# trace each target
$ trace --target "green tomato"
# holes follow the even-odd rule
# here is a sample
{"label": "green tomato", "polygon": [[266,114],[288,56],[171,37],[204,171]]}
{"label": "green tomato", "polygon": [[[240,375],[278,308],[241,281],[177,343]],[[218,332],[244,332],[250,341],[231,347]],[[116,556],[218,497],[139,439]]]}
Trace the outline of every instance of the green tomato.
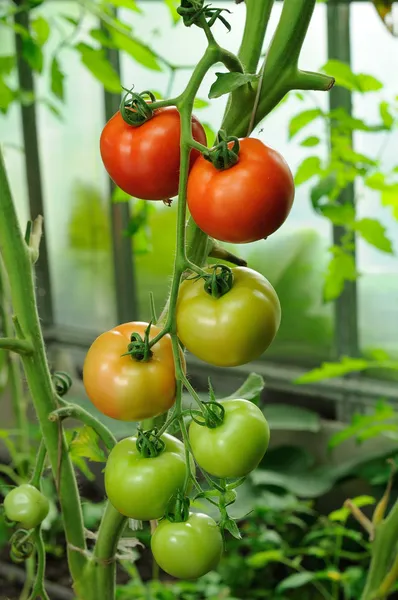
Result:
{"label": "green tomato", "polygon": [[[146,521],[158,519],[164,516],[169,503],[178,490],[183,488],[186,475],[185,447],[177,438],[165,433],[161,438],[165,444],[165,449],[155,458],[146,458],[142,456],[136,446],[136,437],[126,438],[117,443],[109,455],[105,470],[105,487],[107,495],[112,505],[122,514],[133,519]],[[195,468],[193,460],[191,464],[193,472]]]}
{"label": "green tomato", "polygon": [[166,519],[161,521],[152,536],[151,545],[153,556],[160,567],[171,576],[182,579],[195,579],[204,575],[216,567],[222,555],[223,549],[223,541],[219,528],[214,520],[207,515],[199,513],[190,513],[188,520],[184,522],[172,522]]}
{"label": "green tomato", "polygon": [[9,520],[17,522],[25,529],[32,529],[38,526],[46,517],[49,511],[49,503],[46,497],[35,487],[29,484],[23,484],[10,491],[5,498],[4,503],[5,514]]}
{"label": "green tomato", "polygon": [[200,426],[192,420],[189,430],[190,443],[194,457],[199,466],[213,476],[221,478],[231,478],[244,477],[257,467],[264,455],[268,447],[270,436],[268,423],[260,409],[252,402],[242,399],[232,399],[219,402],[225,410],[223,423],[215,428],[209,428],[205,426]]}
{"label": "green tomato", "polygon": [[216,366],[229,367],[245,364],[257,358],[266,350],[273,340],[279,328],[281,317],[281,310],[278,296],[269,281],[259,273],[244,267],[232,268],[234,280],[232,287],[228,292],[219,298],[214,298],[205,291],[202,279],[187,279],[180,285],[176,315],[178,336],[185,347],[193,354],[203,361]]}

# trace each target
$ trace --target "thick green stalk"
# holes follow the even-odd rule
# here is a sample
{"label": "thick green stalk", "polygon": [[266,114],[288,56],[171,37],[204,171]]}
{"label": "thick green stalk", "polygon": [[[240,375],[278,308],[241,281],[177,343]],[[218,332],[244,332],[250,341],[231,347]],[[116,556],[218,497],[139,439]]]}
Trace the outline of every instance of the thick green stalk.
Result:
{"label": "thick green stalk", "polygon": [[[22,384],[22,376],[21,365],[19,357],[15,354],[10,353],[7,358],[8,360],[8,380],[10,389],[12,406],[17,429],[18,429],[18,439],[17,450],[24,456],[24,460],[18,465],[18,470],[21,476],[26,474],[26,470],[27,460],[29,456],[29,432],[27,414],[27,403]],[[7,279],[3,262],[0,255],[0,322],[6,337],[11,338],[14,334],[14,330],[11,317],[8,310],[7,301],[8,292],[6,283]]]}
{"label": "thick green stalk", "polygon": [[[59,497],[68,547],[68,556],[71,573],[74,580],[79,579],[87,559],[82,552],[86,549],[81,508],[76,480],[64,437],[57,424],[48,420],[49,414],[57,408],[56,397],[48,365],[35,297],[34,278],[29,249],[25,242],[20,229],[8,182],[1,152],[0,153],[0,251],[9,278],[11,303],[18,318],[18,326],[27,342],[33,345],[33,355],[22,355],[21,359],[52,469],[55,480],[60,482]],[[62,456],[59,456],[59,436],[61,436],[61,448]],[[71,545],[79,550],[71,549]]]}
{"label": "thick green stalk", "polygon": [[398,500],[394,505],[386,519],[376,526],[375,533],[375,538],[372,547],[372,559],[365,587],[360,600],[383,600],[386,596],[382,596],[378,594],[379,589],[387,575],[397,555],[398,531]]}
{"label": "thick green stalk", "polygon": [[238,56],[244,66],[246,72],[251,73],[256,73],[261,54],[268,24],[274,2],[274,0],[246,0],[246,16],[244,32]]}

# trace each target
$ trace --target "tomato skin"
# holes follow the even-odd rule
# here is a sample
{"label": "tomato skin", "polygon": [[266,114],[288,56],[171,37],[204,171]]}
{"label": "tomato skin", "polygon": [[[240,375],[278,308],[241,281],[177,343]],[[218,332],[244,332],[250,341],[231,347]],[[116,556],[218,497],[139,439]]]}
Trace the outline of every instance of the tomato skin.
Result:
{"label": "tomato skin", "polygon": [[223,423],[215,428],[203,427],[192,421],[189,430],[189,437],[194,457],[199,466],[213,476],[221,478],[235,478],[244,477],[257,467],[264,455],[269,445],[270,433],[268,423],[260,409],[252,402],[242,399],[233,399],[220,401],[225,410]]}
{"label": "tomato skin", "polygon": [[25,529],[32,529],[38,526],[46,517],[49,511],[49,503],[46,497],[35,487],[29,484],[22,484],[9,492],[4,500],[4,507],[7,518],[11,521],[16,521]]}
{"label": "tomato skin", "polygon": [[[165,433],[161,438],[166,444],[165,450],[155,458],[143,458],[136,447],[136,437],[126,438],[117,443],[109,455],[105,470],[105,487],[107,495],[112,505],[122,514],[131,518],[144,521],[159,519],[164,515],[169,502],[178,489],[183,489],[186,473],[185,450],[184,445],[177,438]],[[192,460],[191,466],[195,471],[195,466]]]}
{"label": "tomato skin", "polygon": [[177,333],[184,346],[193,354],[200,359],[215,366],[230,367],[245,364],[257,358],[266,350],[273,340],[279,328],[281,316],[281,310],[278,297],[273,287],[265,277],[251,269],[244,267],[233,268],[234,282],[232,288],[224,295],[217,299],[208,294],[204,289],[202,280],[184,280],[180,287],[177,305]]}
{"label": "tomato skin", "polygon": [[[163,200],[174,196],[178,193],[180,158],[180,116],[178,110],[174,107],[156,109],[152,118],[137,127],[130,125],[123,120],[120,112],[116,113],[108,122],[103,129],[100,140],[100,152],[105,168],[112,179],[123,191],[137,198],[149,200]],[[206,133],[197,118],[192,116],[192,131],[193,139],[206,146]],[[192,150],[190,157],[190,167],[201,154],[196,150]]]}
{"label": "tomato skin", "polygon": [[154,558],[160,567],[171,576],[181,579],[195,579],[202,576],[216,567],[223,553],[223,543],[220,531],[215,521],[207,515],[200,513],[190,513],[188,520],[184,522],[172,522],[166,519],[161,521],[152,536],[151,547]]}
{"label": "tomato skin", "polygon": [[[127,350],[131,334],[136,331],[143,337],[148,324],[141,322],[130,322],[118,326],[100,335],[89,348],[83,367],[83,381],[88,397],[100,412],[115,419],[125,421],[138,421],[156,416],[165,412],[171,408],[175,401],[176,386],[175,379],[175,367],[170,336],[167,334],[152,347],[152,357],[147,361],[138,361],[130,356],[122,356]],[[151,325],[149,339],[153,338],[160,332],[160,328]],[[185,370],[185,360],[181,352],[182,365]]]}
{"label": "tomato skin", "polygon": [[248,243],[268,237],[282,225],[288,216],[294,200],[294,182],[292,174],[283,157],[276,151],[254,138],[240,139],[240,150],[238,163],[232,167],[223,171],[217,169],[201,156],[196,162],[189,176],[187,192],[188,207],[195,222],[206,234],[220,241],[235,243]]}

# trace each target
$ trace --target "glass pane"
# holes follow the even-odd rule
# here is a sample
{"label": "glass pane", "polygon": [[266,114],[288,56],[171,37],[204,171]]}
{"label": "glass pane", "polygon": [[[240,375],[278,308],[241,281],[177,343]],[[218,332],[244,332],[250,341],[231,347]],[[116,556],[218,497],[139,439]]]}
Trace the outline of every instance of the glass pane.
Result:
{"label": "glass pane", "polygon": [[[396,255],[383,252],[361,240],[358,243],[358,265],[361,276],[358,281],[359,301],[359,324],[361,349],[366,355],[371,349],[381,348],[393,355],[398,357],[398,260]],[[397,40],[386,29],[370,3],[361,2],[352,5],[352,63],[354,72],[369,73],[381,81],[384,86],[381,92],[355,95],[355,114],[369,122],[380,123],[379,104],[382,100],[389,101],[396,99],[398,91],[397,78],[393,76],[398,70]],[[397,166],[398,131],[384,133],[358,133],[355,138],[356,150],[377,159],[382,158],[382,171],[387,173]],[[387,237],[392,241],[395,253],[398,249],[398,222],[393,216],[391,207],[381,206],[380,193],[358,184],[356,192],[358,211],[358,217],[370,217],[378,220],[385,226]]]}
{"label": "glass pane", "polygon": [[[267,276],[276,288],[281,300],[283,315],[282,325],[276,341],[265,356],[269,358],[298,363],[311,363],[330,356],[332,345],[333,310],[331,305],[324,306],[322,302],[323,275],[327,261],[327,248],[331,243],[331,233],[328,221],[315,215],[309,200],[310,184],[298,187],[294,208],[285,225],[267,241],[234,248],[237,253],[248,259],[249,265]],[[143,38],[173,65],[194,65],[206,47],[203,32],[196,28],[185,29],[182,24],[173,27],[166,7],[160,2],[140,3],[142,14],[123,12],[123,19],[129,19]],[[175,222],[175,207],[167,208],[157,203],[151,216],[152,236],[152,250],[135,257],[139,284],[141,318],[149,318],[148,291],[153,288],[159,309],[166,296],[172,271]],[[298,145],[302,137],[292,141],[288,141],[288,124],[292,116],[302,110],[316,106],[327,107],[327,94],[313,93],[300,100],[294,94],[265,121],[256,133],[264,142],[283,153],[293,172],[310,151]],[[326,8],[318,5],[302,52],[301,63],[306,69],[315,70],[326,62]],[[122,71],[124,86],[129,87],[134,84],[141,89],[153,88],[166,95],[169,83],[168,74],[145,70],[127,56],[123,56]],[[242,17],[244,7],[224,1],[223,5],[233,11],[228,17],[233,29],[229,34],[220,23],[215,28],[216,39],[224,46],[235,51],[239,46],[244,24]],[[211,106],[194,112],[215,131],[220,125],[226,101],[223,97],[211,102]],[[181,92],[189,77],[189,70],[177,70],[168,95],[176,95]],[[218,65],[207,75],[198,96],[206,99],[210,85],[215,79],[215,72],[224,69]],[[281,10],[281,4],[276,2],[267,36],[269,41]],[[316,147],[316,153],[325,156],[328,147],[324,144]],[[318,133],[315,126],[306,128],[305,137]],[[170,45],[170,35],[174,41]]]}
{"label": "glass pane", "polygon": [[[107,179],[99,154],[99,136],[104,123],[103,89],[81,64],[78,53],[67,49],[59,55],[61,68],[65,73],[66,102],[58,106],[63,119],[56,118],[42,103],[38,107],[38,129],[42,170],[47,243],[49,247],[50,269],[52,285],[55,320],[58,325],[76,327],[96,331],[115,325],[116,318],[109,220],[109,203]],[[50,21],[60,14],[78,18],[79,10],[76,2],[61,2],[44,4],[42,11],[45,18]],[[50,61],[53,51],[66,34],[55,29],[46,47],[46,59]],[[88,30],[98,25],[94,18],[87,16],[78,38],[86,42]],[[38,86],[38,96],[48,95],[49,82],[41,79]]]}

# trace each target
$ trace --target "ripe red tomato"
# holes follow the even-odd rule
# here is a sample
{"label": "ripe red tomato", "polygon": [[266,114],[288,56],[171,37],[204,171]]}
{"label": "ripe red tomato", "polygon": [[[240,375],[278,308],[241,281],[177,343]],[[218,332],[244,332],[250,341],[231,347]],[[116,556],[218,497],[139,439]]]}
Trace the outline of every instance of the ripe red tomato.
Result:
{"label": "ripe red tomato", "polygon": [[[100,151],[105,168],[115,184],[127,193],[137,198],[149,200],[162,200],[173,197],[178,193],[180,158],[180,116],[178,110],[174,107],[156,109],[152,118],[137,127],[130,125],[123,120],[120,112],[116,113],[108,122],[103,129],[100,140]],[[200,122],[193,115],[192,120],[192,135],[195,140],[206,146],[206,134]],[[190,165],[192,166],[199,155],[198,150],[191,150]]]}
{"label": "ripe red tomato", "polygon": [[259,140],[251,137],[240,140],[239,162],[227,170],[218,170],[202,156],[195,163],[189,176],[187,194],[188,206],[194,221],[208,235],[218,240],[233,243],[247,243],[266,238],[277,230],[285,221],[291,209],[294,198],[294,182],[290,169],[282,156]]}
{"label": "ripe red tomato", "polygon": [[[83,381],[88,396],[97,409],[107,416],[124,421],[138,421],[156,416],[165,412],[174,404],[176,388],[175,377],[175,368],[170,335],[165,335],[152,348],[152,357],[147,361],[140,361],[128,355],[122,356],[127,350],[131,334],[136,331],[143,339],[148,323],[132,322],[120,325],[100,335],[89,348],[83,367]],[[160,327],[152,326],[150,330],[149,339],[153,339],[160,331]],[[182,364],[185,369],[185,361],[181,351]]]}

